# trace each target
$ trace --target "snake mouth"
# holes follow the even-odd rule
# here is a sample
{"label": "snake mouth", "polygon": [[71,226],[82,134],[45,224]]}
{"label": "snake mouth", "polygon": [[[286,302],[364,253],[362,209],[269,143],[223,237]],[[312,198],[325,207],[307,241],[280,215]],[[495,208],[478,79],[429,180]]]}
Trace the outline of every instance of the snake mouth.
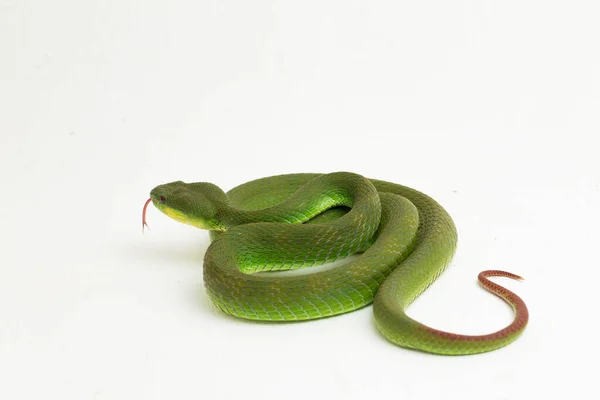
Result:
{"label": "snake mouth", "polygon": [[152,202],[152,198],[149,198],[145,203],[143,208],[142,217],[142,233],[144,232],[144,228],[147,227],[149,230],[149,226],[146,221],[146,214],[148,205]]}

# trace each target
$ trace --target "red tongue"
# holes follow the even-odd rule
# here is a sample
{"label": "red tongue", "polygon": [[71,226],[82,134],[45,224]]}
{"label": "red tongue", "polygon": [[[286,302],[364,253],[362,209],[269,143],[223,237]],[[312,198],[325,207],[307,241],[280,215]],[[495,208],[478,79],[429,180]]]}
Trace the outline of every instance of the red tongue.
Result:
{"label": "red tongue", "polygon": [[148,205],[152,200],[152,198],[149,198],[145,203],[143,208],[142,219],[142,232],[144,232],[144,228],[147,227],[149,228],[148,224],[146,222],[146,213]]}

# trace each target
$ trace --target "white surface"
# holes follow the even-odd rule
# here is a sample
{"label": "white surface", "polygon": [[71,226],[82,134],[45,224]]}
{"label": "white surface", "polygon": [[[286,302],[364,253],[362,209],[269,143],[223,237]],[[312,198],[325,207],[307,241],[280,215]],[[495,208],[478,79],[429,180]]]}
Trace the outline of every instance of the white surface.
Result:
{"label": "white surface", "polygon": [[[592,1],[453,1],[387,2],[347,1],[282,3],[274,1],[0,1],[0,178],[3,200],[0,209],[0,399],[273,399],[472,398],[503,399],[589,397],[596,376],[591,365],[598,357],[597,305],[600,186],[597,137],[600,129],[600,67],[598,5]],[[210,304],[202,285],[202,258],[208,242],[206,233],[178,224],[150,208],[151,231],[141,236],[140,210],[152,186],[174,180],[211,181],[227,189],[251,179],[280,173],[347,170],[412,186],[432,195],[453,214],[461,239],[452,267],[409,309],[412,316],[437,328],[475,334],[498,330],[511,320],[510,308],[478,287],[475,276],[481,269],[500,268],[524,275],[525,283],[498,280],[524,297],[531,311],[530,325],[520,340],[500,351],[472,357],[438,357],[397,348],[376,334],[370,307],[348,315],[308,323],[279,325],[249,323],[225,317]]]}

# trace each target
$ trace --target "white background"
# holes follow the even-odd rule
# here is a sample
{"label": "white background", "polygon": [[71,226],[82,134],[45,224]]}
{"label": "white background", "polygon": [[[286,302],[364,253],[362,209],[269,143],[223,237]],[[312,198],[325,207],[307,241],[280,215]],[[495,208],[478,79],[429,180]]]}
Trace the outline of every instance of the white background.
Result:
{"label": "white background", "polygon": [[[600,10],[594,1],[475,0],[467,1],[160,1],[0,0],[0,399],[356,399],[391,398],[460,399],[589,398],[597,391],[593,369],[598,357],[597,305],[600,185],[597,139],[600,131]],[[530,325],[518,342],[496,352],[470,357],[440,357],[394,347],[374,329],[371,307],[343,316],[307,323],[278,325],[243,322],[223,315],[211,305],[202,284],[202,258],[208,244],[207,233],[174,222],[152,208],[149,212],[150,231],[141,235],[141,208],[152,186],[175,180],[214,182],[225,189],[262,176],[295,172],[326,172],[346,170],[415,187],[435,197],[454,217],[460,236],[458,252],[446,273],[409,309],[412,317],[437,328],[473,334],[495,331],[512,321],[511,309],[478,287],[475,276],[482,269],[505,269],[525,276],[524,283],[497,279],[522,296],[530,307]]]}

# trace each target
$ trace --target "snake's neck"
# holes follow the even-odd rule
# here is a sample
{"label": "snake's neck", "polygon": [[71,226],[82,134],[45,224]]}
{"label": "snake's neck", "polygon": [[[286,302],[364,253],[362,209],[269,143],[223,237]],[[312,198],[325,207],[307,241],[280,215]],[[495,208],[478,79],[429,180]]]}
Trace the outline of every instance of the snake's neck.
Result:
{"label": "snake's neck", "polygon": [[224,231],[235,226],[251,223],[260,222],[289,222],[290,216],[290,210],[285,207],[275,207],[259,210],[244,210],[235,208],[228,204],[223,204],[218,207],[218,212],[216,217],[217,221],[218,230]]}

